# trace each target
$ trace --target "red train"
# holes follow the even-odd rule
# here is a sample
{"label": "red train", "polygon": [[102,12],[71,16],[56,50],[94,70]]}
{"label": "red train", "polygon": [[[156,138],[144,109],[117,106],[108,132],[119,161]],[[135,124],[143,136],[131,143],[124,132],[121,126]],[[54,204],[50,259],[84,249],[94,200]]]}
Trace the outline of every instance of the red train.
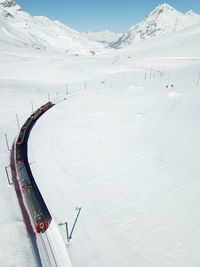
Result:
{"label": "red train", "polygon": [[41,232],[44,233],[48,227],[48,222],[46,218],[42,207],[38,200],[32,181],[33,178],[28,174],[27,168],[28,164],[26,152],[27,143],[28,135],[33,124],[43,113],[53,106],[53,105],[50,101],[35,111],[26,121],[22,127],[16,142],[16,166],[17,172],[24,196],[27,203],[28,208],[35,226],[36,231],[39,233]]}

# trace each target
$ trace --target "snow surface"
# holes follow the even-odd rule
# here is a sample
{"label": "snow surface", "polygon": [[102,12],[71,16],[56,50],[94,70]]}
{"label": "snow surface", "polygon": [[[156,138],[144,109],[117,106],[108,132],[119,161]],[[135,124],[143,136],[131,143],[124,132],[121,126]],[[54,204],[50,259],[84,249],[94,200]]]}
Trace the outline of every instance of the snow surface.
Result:
{"label": "snow surface", "polygon": [[[27,231],[13,186],[8,186],[4,169],[10,162],[4,136],[7,132],[10,146],[18,132],[16,118],[17,113],[21,126],[32,111],[31,103],[36,108],[48,101],[48,92],[52,99],[63,100],[47,112],[38,120],[31,133],[29,143],[29,159],[34,176],[49,208],[57,224],[67,220],[71,229],[76,214],[75,207],[82,207],[81,214],[71,242],[67,247],[73,266],[114,267],[123,266],[158,267],[162,266],[191,267],[200,265],[199,253],[200,225],[199,211],[200,207],[199,153],[200,149],[199,105],[200,89],[199,63],[200,27],[196,25],[154,40],[148,40],[139,45],[115,51],[111,50],[95,56],[84,54],[77,56],[57,51],[41,50],[18,46],[8,38],[0,41],[0,85],[1,105],[0,136],[1,150],[0,150],[2,177],[0,181],[0,199],[1,203],[0,216],[0,235],[1,239],[0,266],[37,266],[37,260],[34,255],[31,238]],[[61,233],[66,242],[65,226],[59,226]]]}
{"label": "snow surface", "polygon": [[[122,57],[120,65],[127,64],[123,71],[116,70],[110,61],[111,73],[104,73],[105,85],[99,84],[100,79],[93,81],[88,81],[88,89],[54,107],[47,116],[42,118],[32,132],[30,146],[30,157],[37,162],[33,165],[33,170],[45,198],[58,222],[66,220],[72,225],[75,214],[74,207],[82,206],[82,213],[72,243],[68,248],[74,266],[196,266],[199,262],[199,251],[198,246],[200,235],[198,214],[200,206],[199,195],[200,185],[198,176],[199,168],[198,152],[200,148],[198,123],[200,110],[198,97],[199,93],[199,86],[195,85],[193,79],[197,78],[197,72],[199,68],[199,62],[185,59],[180,61],[176,59],[155,61],[153,59],[149,62],[142,59],[135,62]],[[144,66],[148,69],[147,76],[151,72],[149,64],[153,64],[152,80],[144,80]],[[168,82],[175,87],[166,88]],[[170,79],[168,70],[172,71]]]}

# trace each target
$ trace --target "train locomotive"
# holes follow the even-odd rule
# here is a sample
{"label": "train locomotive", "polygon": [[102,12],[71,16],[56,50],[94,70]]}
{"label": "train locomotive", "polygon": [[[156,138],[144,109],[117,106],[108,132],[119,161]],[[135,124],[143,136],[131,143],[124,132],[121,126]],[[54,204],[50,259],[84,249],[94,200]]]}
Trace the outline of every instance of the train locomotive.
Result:
{"label": "train locomotive", "polygon": [[27,142],[28,136],[33,125],[36,120],[46,111],[54,105],[50,102],[49,102],[42,106],[38,109],[29,117],[21,128],[16,142],[16,154],[15,152],[16,168],[17,172],[21,186],[26,202],[37,232],[40,233],[40,232],[44,233],[48,227],[48,222],[46,218],[42,208],[37,198],[35,184],[32,180],[33,178],[29,174],[27,166],[28,166],[28,162],[26,153],[27,151]]}

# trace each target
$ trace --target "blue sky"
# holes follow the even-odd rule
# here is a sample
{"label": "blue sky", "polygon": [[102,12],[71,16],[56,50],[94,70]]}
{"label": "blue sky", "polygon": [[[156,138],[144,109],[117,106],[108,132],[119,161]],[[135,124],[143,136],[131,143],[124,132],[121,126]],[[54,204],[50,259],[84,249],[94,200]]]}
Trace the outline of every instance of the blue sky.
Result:
{"label": "blue sky", "polygon": [[80,31],[98,31],[107,29],[116,32],[125,32],[133,25],[140,21],[151,11],[158,5],[163,3],[167,3],[175,7],[178,11],[185,12],[192,10],[200,15],[200,0],[170,0],[166,1],[150,0],[83,0],[36,0],[32,1],[22,0],[16,0],[17,3],[24,9],[32,15],[39,15],[46,16],[54,20],[59,20],[68,26]]}

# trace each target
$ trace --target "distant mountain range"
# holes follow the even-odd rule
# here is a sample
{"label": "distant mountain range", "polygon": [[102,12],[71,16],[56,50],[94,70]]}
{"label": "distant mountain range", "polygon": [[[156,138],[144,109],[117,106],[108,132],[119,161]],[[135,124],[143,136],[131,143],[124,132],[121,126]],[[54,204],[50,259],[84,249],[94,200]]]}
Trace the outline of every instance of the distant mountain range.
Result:
{"label": "distant mountain range", "polygon": [[26,12],[15,2],[11,0],[0,0],[0,42],[14,44],[18,46],[25,46],[40,49],[50,49],[63,51],[71,53],[77,52],[82,53],[89,52],[93,54],[103,51],[110,46],[114,48],[122,48],[128,46],[134,45],[141,41],[151,39],[187,28],[193,25],[200,24],[200,16],[192,11],[187,12],[186,14],[179,12],[174,8],[166,3],[158,6],[142,21],[136,25],[132,26],[126,33],[114,33],[109,31],[95,32],[79,32],[65,25],[58,21],[54,21],[42,16],[32,16]]}
{"label": "distant mountain range", "polygon": [[142,21],[136,25],[132,26],[127,33],[123,34],[123,36],[113,45],[116,47],[123,47],[129,45],[133,45],[139,41],[148,39],[152,39],[159,36],[165,35],[172,32],[176,32],[189,27],[196,24],[200,23],[200,16],[192,11],[190,11],[185,14],[179,12],[171,6],[167,4],[163,4],[158,6]]}
{"label": "distant mountain range", "polygon": [[83,36],[87,38],[92,40],[97,41],[108,44],[111,44],[117,42],[120,37],[122,37],[123,34],[121,33],[116,33],[106,30],[105,31],[95,32],[85,32],[81,33]]}
{"label": "distant mountain range", "polygon": [[26,12],[18,5],[14,1],[10,0],[0,0],[0,41],[14,44],[20,46],[25,46],[32,47],[38,49],[54,49],[63,51],[68,52],[74,52],[78,51],[79,53],[83,52],[84,53],[89,51],[96,52],[105,48],[101,43],[89,40],[80,34],[80,32],[74,30],[66,26],[58,21],[53,21],[45,17],[39,16],[32,16]]}

